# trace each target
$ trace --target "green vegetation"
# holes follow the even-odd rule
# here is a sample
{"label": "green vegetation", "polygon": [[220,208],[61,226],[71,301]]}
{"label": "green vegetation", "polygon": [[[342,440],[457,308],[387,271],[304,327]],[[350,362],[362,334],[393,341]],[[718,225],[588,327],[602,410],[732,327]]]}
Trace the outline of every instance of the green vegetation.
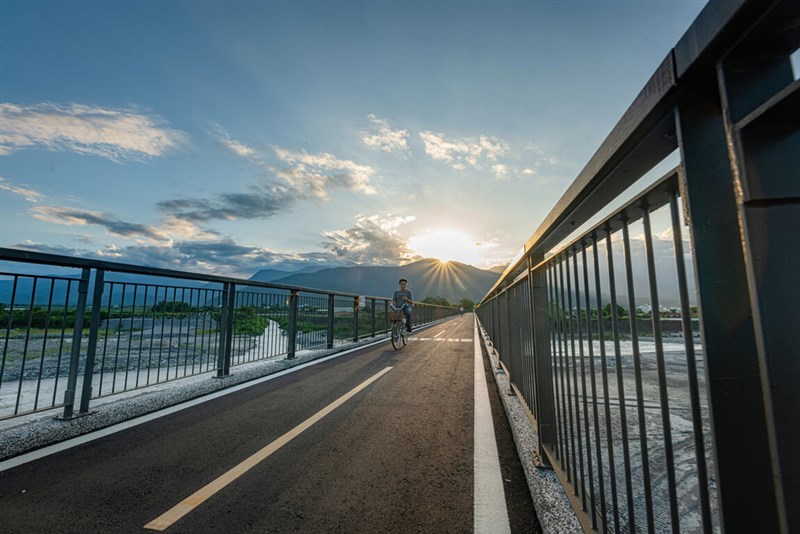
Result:
{"label": "green vegetation", "polygon": [[463,307],[465,312],[471,312],[473,311],[475,306],[475,302],[472,300],[467,298],[463,298],[459,301],[458,305],[459,307]]}
{"label": "green vegetation", "polygon": [[451,306],[448,300],[443,297],[435,296],[433,297],[427,297],[421,301],[422,303],[435,305],[442,306]]}

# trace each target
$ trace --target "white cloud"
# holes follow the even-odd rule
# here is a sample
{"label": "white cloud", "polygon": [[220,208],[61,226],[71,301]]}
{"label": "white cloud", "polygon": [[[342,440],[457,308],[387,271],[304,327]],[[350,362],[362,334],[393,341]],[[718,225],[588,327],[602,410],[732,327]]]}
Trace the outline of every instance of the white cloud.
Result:
{"label": "white cloud", "polygon": [[468,165],[478,169],[482,168],[482,161],[487,160],[491,163],[509,152],[509,145],[503,141],[494,137],[481,136],[477,139],[472,138],[456,139],[449,139],[443,134],[430,131],[424,131],[419,134],[425,146],[425,152],[434,159],[447,162],[455,169],[462,170]]}
{"label": "white cloud", "polygon": [[408,150],[408,146],[407,142],[408,134],[407,130],[392,130],[387,121],[370,114],[368,118],[377,129],[377,133],[362,132],[362,139],[365,144],[371,148],[391,153],[396,152],[404,152]]}
{"label": "white cloud", "polygon": [[535,174],[537,170],[529,168],[526,168],[522,170],[521,173],[522,174],[526,176],[531,176]]}
{"label": "white cloud", "polygon": [[217,124],[213,124],[211,127],[212,131],[211,134],[218,138],[220,142],[225,148],[239,156],[258,163],[262,155],[258,150],[243,143],[235,139],[221,126]]}
{"label": "white cloud", "polygon": [[397,228],[416,219],[412,216],[400,217],[390,213],[384,216],[376,215],[369,216],[357,215],[354,226],[343,230],[328,231],[323,234],[327,240],[322,245],[336,260],[348,263],[378,265],[396,265],[406,263],[415,259],[421,259],[408,246],[408,240],[402,236]]}
{"label": "white cloud", "polygon": [[188,137],[184,132],[164,127],[161,119],[126,109],[113,109],[79,104],[61,105],[50,103],[27,105],[1,103],[0,111],[0,155],[9,155],[25,148],[42,147],[51,150],[63,150],[103,157],[119,163],[162,156],[188,142]]}
{"label": "white cloud", "polygon": [[31,189],[11,185],[6,179],[0,177],[0,190],[4,190],[17,195],[23,196],[28,201],[34,203],[38,203],[45,198],[45,195]]}
{"label": "white cloud", "polygon": [[508,172],[508,167],[504,164],[496,164],[491,166],[491,168],[494,173],[497,180],[506,180]]}
{"label": "white cloud", "polygon": [[289,168],[277,170],[277,175],[288,183],[300,193],[326,200],[328,196],[328,190],[334,187],[339,187],[352,190],[371,195],[377,193],[370,183],[370,178],[375,174],[375,170],[370,166],[357,164],[349,160],[340,160],[330,153],[310,154],[305,151],[294,151],[277,147],[273,147],[274,152],[283,163],[291,166]]}

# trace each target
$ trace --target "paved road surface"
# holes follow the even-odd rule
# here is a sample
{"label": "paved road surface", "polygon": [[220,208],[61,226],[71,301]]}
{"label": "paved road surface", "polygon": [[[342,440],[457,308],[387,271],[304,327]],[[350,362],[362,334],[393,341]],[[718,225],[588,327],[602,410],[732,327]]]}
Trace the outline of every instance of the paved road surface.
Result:
{"label": "paved road surface", "polygon": [[[408,346],[397,352],[387,342],[291,373],[97,440],[0,473],[0,531],[5,532],[146,532],[145,524],[172,532],[472,532],[474,524],[474,355],[472,315],[466,315],[414,333]],[[538,527],[524,476],[486,359],[483,354],[511,532],[538,532]],[[179,519],[157,519],[215,480],[223,486],[187,503]],[[234,475],[230,471],[250,458],[253,462]]]}

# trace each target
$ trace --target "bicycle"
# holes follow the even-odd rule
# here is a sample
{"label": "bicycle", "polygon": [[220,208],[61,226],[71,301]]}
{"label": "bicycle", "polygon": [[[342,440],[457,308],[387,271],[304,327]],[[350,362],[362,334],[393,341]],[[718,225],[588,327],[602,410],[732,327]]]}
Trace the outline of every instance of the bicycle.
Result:
{"label": "bicycle", "polygon": [[407,344],[405,335],[406,333],[406,326],[404,322],[404,315],[402,310],[390,305],[389,317],[392,323],[391,332],[391,339],[392,345],[395,350],[398,350]]}

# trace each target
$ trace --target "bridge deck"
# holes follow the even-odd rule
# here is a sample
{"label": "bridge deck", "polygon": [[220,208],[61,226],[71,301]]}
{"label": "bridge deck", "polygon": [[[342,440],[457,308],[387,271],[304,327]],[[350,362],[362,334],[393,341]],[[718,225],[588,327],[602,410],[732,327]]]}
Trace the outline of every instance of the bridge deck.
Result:
{"label": "bridge deck", "polygon": [[[173,532],[470,532],[474,529],[475,507],[474,431],[476,419],[474,384],[475,354],[471,314],[413,333],[409,345],[397,352],[386,342],[329,360],[8,470],[0,474],[0,510],[4,532],[142,532],[147,525]],[[539,529],[525,478],[485,355],[482,351],[510,531],[535,533]],[[184,500],[185,505],[176,516],[163,516]],[[216,480],[219,486],[199,496],[197,492]],[[362,390],[354,389],[372,379]]]}

